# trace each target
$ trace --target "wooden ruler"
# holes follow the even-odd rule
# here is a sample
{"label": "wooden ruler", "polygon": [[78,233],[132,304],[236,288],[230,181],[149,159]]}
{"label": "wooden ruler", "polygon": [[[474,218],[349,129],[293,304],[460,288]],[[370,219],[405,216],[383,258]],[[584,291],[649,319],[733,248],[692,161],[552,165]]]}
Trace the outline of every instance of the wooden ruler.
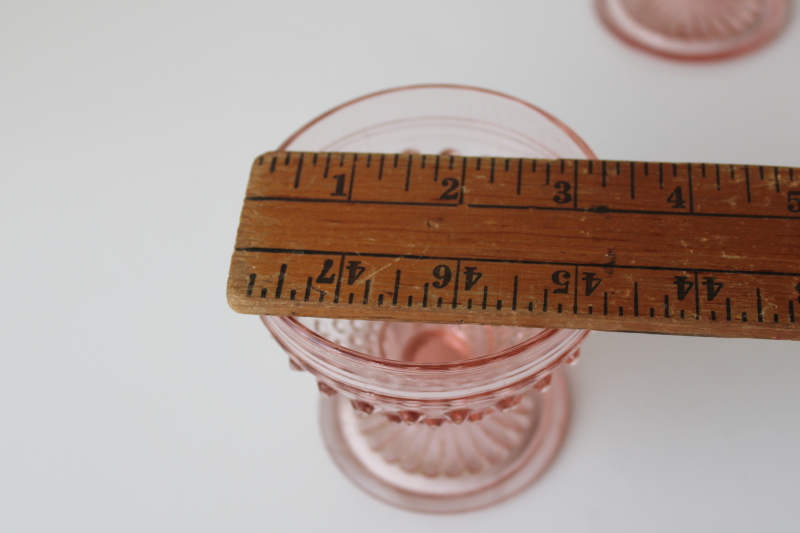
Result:
{"label": "wooden ruler", "polygon": [[800,169],[766,166],[468,157],[441,155],[270,152],[257,158],[252,168],[228,280],[228,301],[234,310],[245,313],[431,322],[554,327],[732,337],[800,339]]}

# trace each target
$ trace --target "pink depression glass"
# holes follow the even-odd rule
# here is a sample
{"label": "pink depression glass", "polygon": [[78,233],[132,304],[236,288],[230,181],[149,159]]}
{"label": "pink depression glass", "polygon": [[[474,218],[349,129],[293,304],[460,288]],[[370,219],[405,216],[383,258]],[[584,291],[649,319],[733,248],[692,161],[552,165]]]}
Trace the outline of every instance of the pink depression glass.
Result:
{"label": "pink depression glass", "polygon": [[669,57],[681,59],[713,59],[736,56],[749,52],[765,44],[776,36],[784,26],[789,14],[789,0],[597,0],[597,7],[601,18],[611,31],[630,44],[650,52]]}
{"label": "pink depression glass", "polygon": [[[320,413],[323,436],[334,461],[357,485],[377,498],[401,507],[428,512],[461,512],[494,504],[524,489],[546,469],[559,450],[567,426],[569,410],[568,386],[559,366],[576,360],[587,331],[465,325],[461,326],[263,316],[264,323],[289,356],[292,368],[313,373],[322,394]],[[280,149],[303,151],[402,152],[554,158],[594,158],[592,151],[565,125],[530,104],[495,92],[459,86],[430,85],[401,88],[368,95],[331,110],[299,130]]]}

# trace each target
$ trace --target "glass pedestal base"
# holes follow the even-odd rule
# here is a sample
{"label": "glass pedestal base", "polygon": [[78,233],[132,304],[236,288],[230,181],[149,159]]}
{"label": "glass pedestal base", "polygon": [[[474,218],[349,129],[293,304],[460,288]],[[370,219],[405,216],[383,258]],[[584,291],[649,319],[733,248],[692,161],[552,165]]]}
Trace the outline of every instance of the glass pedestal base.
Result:
{"label": "glass pedestal base", "polygon": [[558,452],[567,428],[569,412],[569,395],[567,382],[562,370],[553,372],[551,385],[543,392],[532,389],[522,395],[519,404],[507,411],[488,414],[480,420],[466,420],[459,424],[449,422],[436,426],[416,423],[409,425],[390,421],[381,413],[365,415],[354,410],[349,400],[342,394],[321,398],[320,416],[323,436],[329,451],[341,470],[360,487],[368,493],[391,504],[417,511],[443,513],[467,511],[492,505],[523,490],[544,472]]}
{"label": "glass pedestal base", "polygon": [[789,0],[597,0],[596,4],[600,17],[609,29],[620,38],[632,45],[655,54],[678,59],[691,60],[717,59],[736,56],[750,52],[762,46],[774,38],[785,26],[789,13]]}

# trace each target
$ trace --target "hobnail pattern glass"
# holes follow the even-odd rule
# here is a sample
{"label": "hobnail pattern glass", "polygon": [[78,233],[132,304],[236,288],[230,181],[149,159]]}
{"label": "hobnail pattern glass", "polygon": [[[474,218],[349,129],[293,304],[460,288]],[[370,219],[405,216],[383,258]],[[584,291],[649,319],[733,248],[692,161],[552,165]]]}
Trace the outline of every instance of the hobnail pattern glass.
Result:
{"label": "hobnail pattern glass", "polygon": [[710,59],[734,56],[749,52],[763,45],[776,36],[786,23],[789,11],[788,0],[597,0],[597,7],[602,20],[619,37],[633,45],[651,52],[675,58],[688,59]]}
{"label": "hobnail pattern glass", "polygon": [[[455,512],[471,510],[496,503],[525,488],[544,471],[556,455],[566,431],[569,409],[568,387],[560,366],[575,362],[587,331],[465,325],[455,325],[263,316],[264,323],[289,356],[291,368],[315,375],[321,395],[320,415],[323,437],[333,458],[346,475],[368,493],[397,506],[428,512]],[[576,134],[551,116],[523,101],[494,92],[461,86],[432,85],[401,88],[372,94],[340,106],[309,123],[280,147],[285,150],[322,151],[441,153],[514,157],[595,157]]]}

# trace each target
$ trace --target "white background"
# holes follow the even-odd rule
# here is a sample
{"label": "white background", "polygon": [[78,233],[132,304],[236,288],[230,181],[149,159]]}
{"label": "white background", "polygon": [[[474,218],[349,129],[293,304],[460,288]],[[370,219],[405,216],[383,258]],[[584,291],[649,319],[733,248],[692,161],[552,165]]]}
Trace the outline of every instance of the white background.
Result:
{"label": "white background", "polygon": [[445,2],[185,2],[141,0],[134,2],[44,2],[3,0],[0,17],[0,531],[349,531],[380,532],[511,531],[797,531],[800,527],[800,343],[596,333],[586,342],[581,363],[571,371],[575,412],[564,449],[544,478],[514,499],[487,510],[457,516],[429,516],[393,509],[364,495],[343,477],[326,454],[316,426],[316,388],[310,375],[289,372],[286,358],[255,317],[234,314],[225,303],[225,282],[250,162],[327,108],[366,93],[400,85],[437,82],[477,85],[523,98],[554,114],[580,134],[600,157],[641,160],[700,161],[800,166],[800,20],[796,16],[776,42],[752,55],[726,62],[687,64],[659,59],[626,47],[603,29],[589,1]]}

